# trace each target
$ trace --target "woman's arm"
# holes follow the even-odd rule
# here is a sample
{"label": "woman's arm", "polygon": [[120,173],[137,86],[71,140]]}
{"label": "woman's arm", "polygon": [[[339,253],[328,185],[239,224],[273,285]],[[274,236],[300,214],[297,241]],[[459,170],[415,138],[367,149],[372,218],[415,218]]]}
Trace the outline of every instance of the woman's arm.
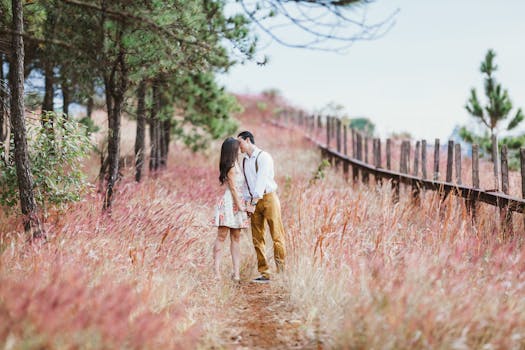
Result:
{"label": "woman's arm", "polygon": [[227,178],[227,182],[235,204],[240,211],[245,211],[245,209],[242,205],[235,183],[235,167],[233,167],[228,171]]}

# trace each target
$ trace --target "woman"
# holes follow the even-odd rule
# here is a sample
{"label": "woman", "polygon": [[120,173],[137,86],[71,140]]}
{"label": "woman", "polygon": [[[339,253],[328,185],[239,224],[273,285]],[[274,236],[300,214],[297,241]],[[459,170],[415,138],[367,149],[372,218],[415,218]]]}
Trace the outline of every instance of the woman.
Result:
{"label": "woman", "polygon": [[222,185],[226,184],[225,193],[221,198],[216,208],[215,219],[214,225],[218,227],[218,234],[214,246],[214,271],[216,279],[220,279],[220,263],[222,246],[229,232],[230,235],[230,248],[232,256],[233,268],[232,279],[238,283],[240,280],[240,249],[239,245],[241,229],[248,227],[248,221],[246,209],[241,200],[241,193],[244,180],[239,166],[237,161],[239,153],[239,141],[234,138],[230,137],[222,143],[219,169],[220,173],[219,180]]}

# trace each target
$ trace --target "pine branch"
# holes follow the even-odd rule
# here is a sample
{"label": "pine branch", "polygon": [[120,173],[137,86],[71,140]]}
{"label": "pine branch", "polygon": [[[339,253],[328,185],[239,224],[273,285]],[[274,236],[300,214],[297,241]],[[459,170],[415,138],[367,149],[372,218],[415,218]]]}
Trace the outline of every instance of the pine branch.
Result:
{"label": "pine branch", "polygon": [[181,44],[183,43],[191,45],[200,46],[210,50],[210,46],[203,42],[197,41],[187,40],[177,35],[167,28],[159,25],[145,17],[134,15],[130,13],[122,11],[116,11],[101,7],[97,5],[75,0],[58,0],[70,5],[82,7],[101,12],[103,12],[110,17],[117,20],[123,20],[121,21],[132,20],[146,24],[146,26],[163,33],[176,40]]}
{"label": "pine branch", "polygon": [[507,130],[511,130],[513,129],[523,121],[524,117],[521,107],[517,112],[515,116],[510,122],[507,128]]}

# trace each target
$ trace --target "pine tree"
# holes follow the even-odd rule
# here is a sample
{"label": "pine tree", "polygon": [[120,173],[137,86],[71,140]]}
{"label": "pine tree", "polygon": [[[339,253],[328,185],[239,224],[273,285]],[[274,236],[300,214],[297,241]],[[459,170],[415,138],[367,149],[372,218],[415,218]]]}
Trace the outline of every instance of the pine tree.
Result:
{"label": "pine tree", "polygon": [[39,218],[37,214],[37,207],[33,190],[33,177],[29,160],[27,145],[27,138],[24,111],[24,42],[22,34],[24,26],[23,23],[23,8],[21,0],[12,0],[12,46],[13,50],[11,58],[10,73],[11,99],[11,114],[10,116],[15,148],[14,152],[21,209],[24,216],[24,225],[25,231],[35,237],[39,237],[42,235]]}
{"label": "pine tree", "polygon": [[[513,105],[506,90],[495,79],[494,74],[498,68],[494,61],[496,54],[492,49],[489,49],[480,67],[480,71],[484,76],[484,89],[487,100],[486,106],[482,106],[475,88],[471,89],[470,97],[465,107],[468,112],[482,125],[486,128],[486,132],[481,136],[472,131],[468,131],[466,127],[462,127],[460,131],[460,136],[467,142],[480,144],[486,153],[490,153],[493,148],[492,139],[497,136],[500,126],[510,117]],[[524,117],[521,107],[519,108],[504,129],[508,131],[515,129],[522,121]],[[513,147],[520,147],[521,142],[517,142],[522,138],[505,137],[503,143]]]}

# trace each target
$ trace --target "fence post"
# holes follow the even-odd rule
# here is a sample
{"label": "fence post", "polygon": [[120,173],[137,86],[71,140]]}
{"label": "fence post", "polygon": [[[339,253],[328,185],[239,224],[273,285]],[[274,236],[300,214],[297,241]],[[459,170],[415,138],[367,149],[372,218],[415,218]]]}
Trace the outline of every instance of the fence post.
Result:
{"label": "fence post", "polygon": [[347,141],[347,126],[346,122],[343,126],[343,151],[345,156],[349,155],[348,154],[347,145],[348,142]]}
{"label": "fence post", "polygon": [[[480,185],[479,174],[479,147],[477,144],[473,144],[472,147],[472,187],[475,189],[479,189]],[[474,223],[476,222],[477,208],[477,198],[475,198],[471,195],[469,195],[469,205],[471,213],[472,218],[472,222]]]}
{"label": "fence post", "polygon": [[[421,141],[416,141],[414,156],[413,176],[418,177],[419,167],[420,142]],[[412,199],[414,204],[419,205],[420,203],[420,187],[418,182],[413,180],[412,185]]]}
{"label": "fence post", "polygon": [[326,147],[329,148],[330,146],[330,117],[328,116],[326,116]]}
{"label": "fence post", "polygon": [[456,142],[454,151],[455,157],[455,166],[456,178],[456,182],[459,186],[460,185],[462,184],[462,180],[461,155],[461,144],[457,143]]}
{"label": "fence post", "polygon": [[[347,151],[347,126],[345,122],[343,129],[343,137],[344,151],[344,155],[347,156],[348,156]],[[349,165],[348,161],[346,159],[343,163],[343,170],[345,181],[348,181]]]}
{"label": "fence post", "polygon": [[417,177],[419,174],[419,163],[420,145],[420,141],[416,141],[414,156],[414,164],[412,174],[413,172],[413,176]]}
{"label": "fence post", "polygon": [[336,124],[335,126],[336,117],[334,116],[330,117],[332,118],[331,133],[332,138],[335,138],[336,136]]}
{"label": "fence post", "polygon": [[391,170],[391,140],[389,137],[386,141],[386,164],[387,170]]}
{"label": "fence post", "polygon": [[369,142],[369,138],[370,137],[366,136],[364,138],[364,159],[365,163],[369,164],[369,146],[368,148]]}
{"label": "fence post", "polygon": [[372,159],[374,166],[376,165],[377,161],[376,155],[377,157],[376,150],[376,138],[373,138],[372,141]]}
{"label": "fence post", "polygon": [[[379,138],[377,138],[377,146],[376,144],[377,150],[377,161],[376,168],[381,168],[382,166],[381,143],[381,139]],[[379,177],[378,180],[380,185],[382,185],[383,181],[382,177]]]}
{"label": "fence post", "polygon": [[356,159],[355,158],[357,157],[356,148],[356,142],[357,142],[356,138],[356,133],[354,129],[352,127],[351,129],[351,137],[352,145],[351,149],[352,153],[352,158]]}
{"label": "fence post", "polygon": [[[504,194],[509,194],[509,185],[508,162],[508,149],[507,145],[502,145],[501,152],[501,187]],[[501,212],[500,216],[502,220],[502,230],[505,236],[508,234],[512,234],[513,230],[512,212],[508,209],[508,204],[501,207]]]}
{"label": "fence post", "polygon": [[433,180],[436,181],[439,179],[439,167],[440,147],[440,141],[437,137],[435,140],[434,153],[434,171]]}
{"label": "fence post", "polygon": [[446,182],[451,183],[452,179],[453,155],[454,142],[453,140],[449,140],[448,142],[447,157],[446,177]]}
{"label": "fence post", "polygon": [[411,143],[408,139],[406,142],[406,146],[405,146],[407,150],[406,151],[407,155],[406,156],[406,166],[407,164],[406,174],[410,174],[411,164],[411,160],[410,156],[411,152]]}
{"label": "fence post", "polygon": [[[341,144],[342,146],[341,137],[341,122],[339,118],[334,118],[335,126],[334,124],[336,135],[336,147],[337,153],[341,154]],[[339,170],[340,160],[339,156],[334,158],[336,169]]]}
{"label": "fence post", "polygon": [[[399,178],[394,178],[391,180],[392,194],[392,201],[394,204],[399,202],[399,192],[400,194],[399,185]],[[391,170],[391,151],[392,141],[389,137],[386,141],[386,162],[387,170]]]}
{"label": "fence post", "polygon": [[[461,186],[462,182],[462,165],[461,163],[462,159],[461,148],[461,144],[457,142],[454,146],[455,166],[456,180],[456,184]],[[469,203],[467,199],[466,199],[465,198],[464,202],[467,209],[468,211]]]}
{"label": "fence post", "polygon": [[360,132],[358,131],[356,131],[357,141],[357,159],[361,161],[362,159],[362,136]]}
{"label": "fence post", "polygon": [[400,166],[400,170],[399,168],[400,173],[409,175],[409,164],[408,166],[409,159],[410,145],[409,141],[405,140],[401,142]]}
{"label": "fence post", "polygon": [[[369,157],[368,146],[369,140],[368,136],[366,136],[363,138],[364,144],[364,162],[367,164],[369,164]],[[363,170],[362,173],[362,179],[363,183],[368,184],[369,182],[369,173],[367,170]]]}
{"label": "fence post", "polygon": [[337,152],[340,153],[341,153],[341,121],[340,119],[336,119],[336,133],[337,133],[336,137],[337,143]]}
{"label": "fence post", "polygon": [[421,162],[422,178],[426,180],[427,178],[427,142],[426,140],[422,140],[421,145]]}
{"label": "fence post", "polygon": [[[373,158],[373,163],[375,168],[378,168],[378,164],[377,166],[378,160],[378,153],[377,140],[375,137],[373,140],[373,152],[372,150]],[[378,174],[376,173],[374,177],[374,179],[377,186],[378,183],[380,178]]]}
{"label": "fence post", "polygon": [[[352,128],[351,127],[352,141],[352,157],[353,159],[357,159],[357,135],[356,131]],[[353,182],[356,184],[359,178],[359,171],[357,166],[353,164],[352,167],[352,172]]]}

